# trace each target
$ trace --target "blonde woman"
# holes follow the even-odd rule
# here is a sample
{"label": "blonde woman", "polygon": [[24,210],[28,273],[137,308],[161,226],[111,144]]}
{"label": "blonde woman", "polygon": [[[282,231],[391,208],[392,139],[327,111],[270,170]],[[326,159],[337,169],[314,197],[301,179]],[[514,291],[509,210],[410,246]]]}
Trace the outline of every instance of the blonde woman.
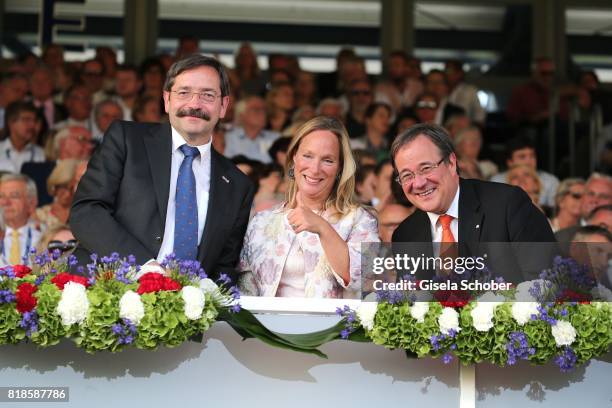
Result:
{"label": "blonde woman", "polygon": [[52,253],[57,250],[62,254],[67,255],[71,254],[78,244],[68,225],[62,224],[56,224],[43,233],[37,246],[37,253],[42,254],[46,251]]}
{"label": "blonde woman", "polygon": [[581,212],[581,202],[585,187],[585,180],[578,178],[569,178],[564,180],[560,183],[555,196],[556,208],[555,216],[551,221],[551,226],[554,232],[573,226],[579,225]]}
{"label": "blonde woman", "polygon": [[43,231],[56,225],[67,223],[74,193],[74,183],[76,171],[81,161],[73,159],[67,159],[65,160],[58,160],[47,181],[47,189],[49,193],[53,198],[52,203],[36,209],[36,217]]}
{"label": "blonde woman", "polygon": [[506,180],[508,184],[520,187],[528,194],[534,205],[541,209],[539,203],[539,199],[542,188],[542,183],[536,171],[531,167],[523,164],[519,164],[509,169],[506,175]]}
{"label": "blonde woman", "polygon": [[361,278],[361,242],[379,242],[376,218],[362,207],[354,197],[355,173],[356,165],[351,153],[346,128],[336,119],[325,117],[315,117],[298,128],[288,150],[286,166],[289,181],[285,202],[275,208],[256,214],[248,226],[240,261],[241,287],[246,294],[261,296],[329,298],[350,298],[359,297]]}

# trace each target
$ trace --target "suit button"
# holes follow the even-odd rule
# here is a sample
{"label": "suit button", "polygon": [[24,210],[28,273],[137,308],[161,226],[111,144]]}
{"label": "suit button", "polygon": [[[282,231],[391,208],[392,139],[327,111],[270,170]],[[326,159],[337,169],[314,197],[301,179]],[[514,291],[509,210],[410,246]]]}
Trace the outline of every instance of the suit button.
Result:
{"label": "suit button", "polygon": [[160,236],[156,236],[155,239],[157,242],[162,242],[162,237]]}

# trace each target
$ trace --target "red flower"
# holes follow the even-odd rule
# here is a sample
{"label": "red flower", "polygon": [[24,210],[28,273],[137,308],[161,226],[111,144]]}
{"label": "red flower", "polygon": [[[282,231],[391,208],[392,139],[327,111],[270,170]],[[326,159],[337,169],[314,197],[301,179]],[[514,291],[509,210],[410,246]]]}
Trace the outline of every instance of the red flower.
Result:
{"label": "red flower", "polygon": [[466,291],[434,291],[434,297],[443,307],[461,308],[468,304],[470,299],[470,294]]}
{"label": "red flower", "polygon": [[556,303],[559,304],[565,302],[578,302],[582,304],[589,304],[592,299],[591,295],[574,291],[570,289],[565,289],[561,294],[558,299]]}
{"label": "red flower", "polygon": [[22,278],[27,275],[31,272],[31,268],[27,266],[23,265],[15,265],[12,267],[14,273],[17,278]]}
{"label": "red flower", "polygon": [[58,274],[51,279],[51,282],[55,284],[60,290],[63,290],[66,283],[71,282],[79,283],[87,287],[89,286],[88,279],[82,276],[74,275],[64,272]]}
{"label": "red flower", "polygon": [[181,289],[180,283],[158,273],[153,272],[149,272],[140,277],[139,280],[140,284],[138,288],[137,293],[141,295],[145,293],[157,292],[162,290],[169,291],[176,291]]}
{"label": "red flower", "polygon": [[15,294],[16,298],[16,307],[19,313],[23,314],[32,310],[36,307],[37,299],[33,295],[37,290],[36,286],[30,283],[26,282],[19,285]]}

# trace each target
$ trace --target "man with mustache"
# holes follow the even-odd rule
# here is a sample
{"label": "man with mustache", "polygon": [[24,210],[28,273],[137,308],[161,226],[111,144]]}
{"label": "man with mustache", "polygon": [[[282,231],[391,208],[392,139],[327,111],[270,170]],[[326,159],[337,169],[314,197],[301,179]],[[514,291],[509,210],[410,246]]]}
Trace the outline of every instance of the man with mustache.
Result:
{"label": "man with mustache", "polygon": [[[544,214],[533,205],[526,193],[519,188],[498,183],[461,178],[457,170],[457,158],[449,136],[444,128],[431,124],[417,124],[396,138],[390,150],[398,180],[408,200],[418,209],[397,227],[392,238],[393,243],[418,242],[424,249],[425,243],[434,242],[446,244],[457,243],[460,256],[479,256],[484,243],[511,243],[556,242],[551,228]],[[528,270],[533,273],[541,272],[533,269],[544,258],[532,257],[531,248],[556,250],[556,247],[543,245],[509,246],[493,244],[488,257],[497,252],[497,266],[501,266],[504,272],[515,273],[517,269],[524,273]],[[508,281],[521,276],[504,276]],[[511,249],[521,248],[519,252],[510,254]],[[432,245],[428,245],[428,252],[432,253]]]}
{"label": "man with mustache", "polygon": [[254,186],[231,162],[211,148],[213,130],[219,119],[224,117],[229,103],[229,83],[226,71],[218,61],[212,58],[194,54],[173,64],[168,72],[163,94],[165,109],[169,117],[169,124],[138,123],[121,121],[114,122],[107,131],[100,146],[93,156],[76,192],[70,218],[70,224],[82,247],[76,253],[82,257],[89,251],[101,256],[117,252],[123,256],[134,255],[138,263],[159,262],[173,252],[179,259],[197,259],[210,277],[214,278],[223,272],[231,276],[239,255],[254,193]]}

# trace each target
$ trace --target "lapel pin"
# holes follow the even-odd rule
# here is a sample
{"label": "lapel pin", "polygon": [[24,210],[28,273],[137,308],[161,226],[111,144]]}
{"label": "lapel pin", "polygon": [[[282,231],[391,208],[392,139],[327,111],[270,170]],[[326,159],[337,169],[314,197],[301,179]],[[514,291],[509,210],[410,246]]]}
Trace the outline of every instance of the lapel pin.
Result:
{"label": "lapel pin", "polygon": [[474,227],[477,229],[481,228],[480,227],[480,225],[478,224]]}
{"label": "lapel pin", "polygon": [[222,176],[222,178],[226,183],[230,183],[230,180],[224,176]]}

